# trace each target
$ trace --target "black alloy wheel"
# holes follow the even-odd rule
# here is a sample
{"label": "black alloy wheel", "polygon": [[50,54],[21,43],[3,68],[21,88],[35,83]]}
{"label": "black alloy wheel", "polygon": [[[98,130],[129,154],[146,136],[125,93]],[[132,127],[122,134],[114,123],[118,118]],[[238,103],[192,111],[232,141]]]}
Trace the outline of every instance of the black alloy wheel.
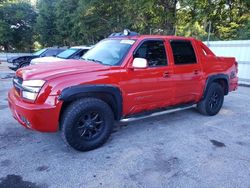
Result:
{"label": "black alloy wheel", "polygon": [[197,104],[197,108],[199,112],[205,115],[207,115],[212,116],[217,114],[220,110],[223,104],[224,100],[224,91],[221,85],[217,83],[213,83],[209,86],[208,91],[204,99]]}
{"label": "black alloy wheel", "polygon": [[71,103],[71,104],[66,110],[63,114],[61,123],[62,131],[62,136],[65,142],[72,147],[77,150],[82,151],[86,151],[94,149],[99,147],[105,143],[109,137],[113,128],[114,120],[114,116],[113,112],[110,107],[107,103],[99,99],[95,98],[84,98],[75,101]]}
{"label": "black alloy wheel", "polygon": [[89,140],[94,139],[99,136],[104,127],[104,120],[102,116],[99,112],[98,112],[91,111],[87,112],[80,117],[77,124],[75,133],[78,134],[75,136],[79,136],[86,140]]}

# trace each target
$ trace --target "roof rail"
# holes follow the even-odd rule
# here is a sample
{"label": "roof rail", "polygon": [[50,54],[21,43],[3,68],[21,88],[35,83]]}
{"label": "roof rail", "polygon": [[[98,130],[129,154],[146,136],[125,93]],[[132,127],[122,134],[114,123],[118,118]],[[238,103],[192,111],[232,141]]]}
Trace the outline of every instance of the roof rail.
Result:
{"label": "roof rail", "polygon": [[124,31],[123,32],[113,33],[110,35],[109,34],[109,38],[112,37],[119,37],[134,36],[138,36],[139,34],[139,33],[131,31],[128,29],[124,29]]}

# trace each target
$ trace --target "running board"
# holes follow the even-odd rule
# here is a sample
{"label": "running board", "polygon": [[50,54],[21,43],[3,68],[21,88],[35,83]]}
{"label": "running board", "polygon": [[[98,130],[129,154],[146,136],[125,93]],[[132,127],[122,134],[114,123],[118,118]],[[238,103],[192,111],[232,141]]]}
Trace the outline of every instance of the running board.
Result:
{"label": "running board", "polygon": [[125,118],[120,120],[120,122],[130,122],[144,119],[153,117],[157,116],[171,113],[184,110],[188,109],[193,108],[197,105],[195,104],[192,105],[173,108],[158,112],[154,112],[150,114],[146,115],[142,115],[138,117],[134,116],[135,117],[131,117]]}

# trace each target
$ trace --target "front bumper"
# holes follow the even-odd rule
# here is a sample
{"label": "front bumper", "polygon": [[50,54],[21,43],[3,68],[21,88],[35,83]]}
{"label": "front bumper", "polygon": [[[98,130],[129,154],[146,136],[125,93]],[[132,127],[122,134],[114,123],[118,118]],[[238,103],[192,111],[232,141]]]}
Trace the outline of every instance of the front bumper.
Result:
{"label": "front bumper", "polygon": [[58,130],[59,126],[59,119],[61,106],[61,102],[57,103],[57,105],[47,104],[34,104],[23,102],[20,98],[16,96],[14,88],[9,91],[8,96],[9,107],[11,111],[14,118],[21,124],[25,127],[30,129],[35,130],[42,132],[55,132]]}

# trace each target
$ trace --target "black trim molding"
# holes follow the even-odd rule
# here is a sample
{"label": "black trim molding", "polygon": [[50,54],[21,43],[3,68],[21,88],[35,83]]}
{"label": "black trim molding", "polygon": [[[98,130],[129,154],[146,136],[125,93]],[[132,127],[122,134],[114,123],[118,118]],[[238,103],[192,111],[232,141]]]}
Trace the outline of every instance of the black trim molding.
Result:
{"label": "black trim molding", "polygon": [[228,75],[222,74],[219,74],[215,75],[209,76],[206,82],[205,89],[203,97],[204,99],[206,95],[207,94],[209,85],[216,80],[220,79],[224,79],[225,80],[227,85],[226,86],[225,95],[227,95],[229,91],[229,79]]}
{"label": "black trim molding", "polygon": [[120,89],[111,85],[76,85],[78,86],[74,86],[63,89],[63,90],[60,96],[59,95],[59,100],[61,100],[65,102],[69,102],[77,98],[82,97],[87,97],[85,96],[92,97],[97,97],[99,96],[100,98],[104,97],[107,99],[114,111],[115,119],[120,120],[122,116],[122,105],[123,107],[122,100],[122,95]]}

